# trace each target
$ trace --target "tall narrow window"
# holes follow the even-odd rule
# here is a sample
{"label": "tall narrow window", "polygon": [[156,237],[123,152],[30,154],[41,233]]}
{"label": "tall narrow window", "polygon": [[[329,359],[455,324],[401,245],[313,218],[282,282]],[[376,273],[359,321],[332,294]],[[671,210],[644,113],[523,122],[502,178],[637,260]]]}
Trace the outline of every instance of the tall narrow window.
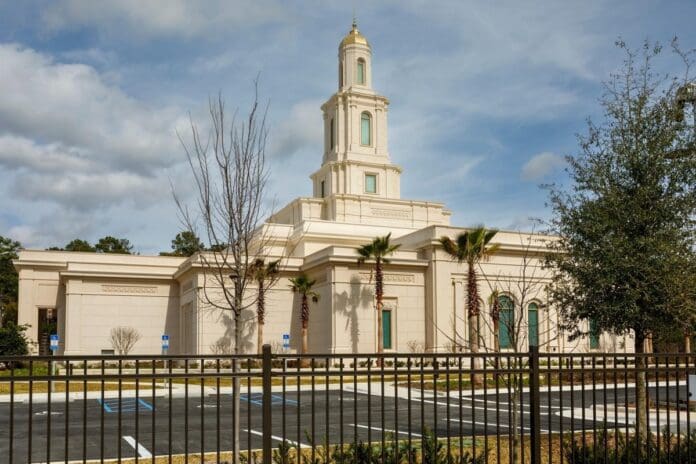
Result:
{"label": "tall narrow window", "polygon": [[357,62],[357,83],[363,85],[365,84],[365,62],[361,57]]}
{"label": "tall narrow window", "polygon": [[339,88],[343,87],[343,68],[342,63],[339,63]]}
{"label": "tall narrow window", "polygon": [[331,118],[330,123],[330,149],[333,149],[335,145],[335,125],[334,118]]}
{"label": "tall narrow window", "polygon": [[383,343],[383,349],[392,349],[392,310],[382,310],[382,321]]}
{"label": "tall narrow window", "polygon": [[365,177],[365,192],[368,193],[377,193],[377,176],[374,174],[366,174]]}
{"label": "tall narrow window", "polygon": [[528,344],[538,346],[539,344],[539,333],[538,310],[538,306],[535,302],[528,305]]}
{"label": "tall narrow window", "polygon": [[500,325],[499,330],[499,340],[500,348],[512,348],[512,336],[514,333],[514,303],[512,299],[505,295],[499,297],[500,316],[499,321]]}
{"label": "tall narrow window", "polygon": [[323,179],[320,184],[320,188],[321,198],[324,198],[325,196],[325,182]]}
{"label": "tall narrow window", "polygon": [[361,145],[369,146],[372,142],[371,131],[371,115],[367,112],[363,112],[361,115]]}
{"label": "tall narrow window", "polygon": [[600,345],[600,334],[598,325],[595,319],[591,319],[589,323],[589,335],[590,349],[599,349]]}

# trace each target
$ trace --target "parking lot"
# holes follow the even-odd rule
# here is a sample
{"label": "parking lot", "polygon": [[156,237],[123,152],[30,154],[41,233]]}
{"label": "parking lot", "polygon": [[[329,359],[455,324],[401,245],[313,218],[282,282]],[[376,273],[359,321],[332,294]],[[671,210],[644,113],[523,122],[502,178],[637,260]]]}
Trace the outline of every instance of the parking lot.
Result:
{"label": "parking lot", "polygon": [[[234,404],[230,393],[226,392],[171,398],[156,390],[156,396],[88,399],[51,403],[34,402],[30,411],[27,402],[15,403],[11,411],[8,403],[0,404],[0,455],[10,456],[9,418],[13,416],[12,462],[38,462],[104,458],[147,457],[158,455],[227,451],[232,450]],[[272,438],[275,447],[284,441],[292,446],[309,447],[313,445],[350,443],[354,441],[419,440],[426,430],[431,430],[441,438],[449,437],[456,446],[461,437],[470,443],[473,436],[508,436],[513,427],[511,395],[505,390],[433,396],[432,392],[402,389],[379,391],[379,385],[360,384],[358,388],[272,391]],[[625,427],[632,417],[625,405],[634,401],[632,388],[599,388],[542,392],[541,397],[541,432],[556,434],[593,428],[606,417],[608,427]],[[243,392],[240,398],[240,438],[242,450],[253,450],[262,447],[262,393]],[[519,403],[518,428],[525,435],[528,431],[528,398],[524,393]],[[668,391],[664,388],[658,392],[653,387],[652,396],[658,393],[665,399]],[[677,387],[671,387],[670,398],[676,398]],[[676,430],[678,417],[673,417],[670,424]],[[679,396],[686,398],[685,387],[680,387]],[[662,428],[672,416],[663,416]]]}

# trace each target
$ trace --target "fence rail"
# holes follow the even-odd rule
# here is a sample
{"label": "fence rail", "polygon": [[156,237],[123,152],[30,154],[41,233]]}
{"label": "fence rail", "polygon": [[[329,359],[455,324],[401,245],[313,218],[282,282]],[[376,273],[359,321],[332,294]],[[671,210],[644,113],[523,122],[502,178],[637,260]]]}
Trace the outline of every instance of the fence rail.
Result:
{"label": "fence rail", "polygon": [[[684,354],[575,354],[539,353],[535,346],[527,353],[418,353],[290,355],[273,353],[267,345],[261,355],[189,356],[78,356],[0,357],[0,461],[11,463],[56,462],[262,463],[269,464],[427,463],[431,464],[648,462],[658,464],[696,463],[696,431],[692,433],[691,389],[696,387],[696,356]],[[640,386],[645,384],[646,402],[639,401]]]}

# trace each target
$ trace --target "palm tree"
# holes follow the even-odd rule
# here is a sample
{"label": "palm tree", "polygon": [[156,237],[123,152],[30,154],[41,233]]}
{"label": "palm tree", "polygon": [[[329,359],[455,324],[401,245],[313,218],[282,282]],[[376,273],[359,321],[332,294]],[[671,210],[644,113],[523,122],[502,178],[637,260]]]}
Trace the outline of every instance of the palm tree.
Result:
{"label": "palm tree", "polygon": [[500,292],[496,289],[494,289],[488,299],[490,310],[490,315],[493,326],[494,346],[494,351],[499,353],[500,349],[499,331],[500,329],[500,309],[501,311],[500,302]]}
{"label": "palm tree", "polygon": [[390,244],[390,240],[391,232],[383,237],[376,237],[371,243],[361,246],[357,251],[359,255],[358,264],[362,264],[369,259],[375,262],[375,288],[378,334],[377,349],[378,353],[383,353],[383,341],[382,313],[384,292],[383,277],[383,265],[390,263],[386,257],[390,255],[400,247],[399,243],[395,245]]}
{"label": "palm tree", "polygon": [[[478,288],[476,265],[481,262],[487,260],[500,248],[498,244],[490,244],[490,242],[497,233],[497,230],[489,230],[482,226],[460,234],[454,242],[448,237],[441,237],[440,242],[446,252],[459,263],[466,263],[468,272],[467,279],[466,305],[469,324],[469,334],[470,352],[475,353],[479,352],[480,332],[479,318],[481,303]],[[480,374],[474,376],[475,382],[481,384]],[[478,360],[474,357],[474,368],[478,367]]]}
{"label": "palm tree", "polygon": [[[309,300],[315,303],[319,301],[319,294],[311,289],[317,283],[304,273],[295,278],[291,278],[290,280],[292,291],[301,294],[301,315],[302,332],[301,354],[306,354],[308,350],[307,332],[309,317]],[[300,364],[306,365],[304,362]]]}
{"label": "palm tree", "polygon": [[266,263],[262,258],[257,258],[251,266],[252,275],[257,284],[257,321],[258,325],[257,330],[257,353],[262,354],[263,337],[265,321],[265,292],[270,287],[269,282],[272,282],[279,272],[279,260],[273,261]]}
{"label": "palm tree", "polygon": [[[488,299],[490,310],[490,315],[493,326],[494,350],[496,353],[500,353],[500,313],[501,309],[500,302],[500,290],[494,289]],[[496,356],[494,360],[494,367],[497,373],[493,376],[497,381],[498,377],[497,372],[500,366],[500,358]]]}

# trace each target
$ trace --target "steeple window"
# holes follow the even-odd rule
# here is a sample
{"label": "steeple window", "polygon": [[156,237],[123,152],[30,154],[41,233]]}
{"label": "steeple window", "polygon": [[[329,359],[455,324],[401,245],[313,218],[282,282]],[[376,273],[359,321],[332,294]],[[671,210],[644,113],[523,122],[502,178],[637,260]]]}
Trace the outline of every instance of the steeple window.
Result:
{"label": "steeple window", "polygon": [[372,119],[370,113],[364,111],[361,115],[361,122],[360,126],[361,132],[360,137],[361,145],[368,146],[372,145]]}
{"label": "steeple window", "polygon": [[371,193],[373,194],[377,193],[377,175],[375,174],[366,174],[365,177],[365,193]]}
{"label": "steeple window", "polygon": [[365,60],[361,58],[357,60],[357,83],[361,85],[365,85]]}

